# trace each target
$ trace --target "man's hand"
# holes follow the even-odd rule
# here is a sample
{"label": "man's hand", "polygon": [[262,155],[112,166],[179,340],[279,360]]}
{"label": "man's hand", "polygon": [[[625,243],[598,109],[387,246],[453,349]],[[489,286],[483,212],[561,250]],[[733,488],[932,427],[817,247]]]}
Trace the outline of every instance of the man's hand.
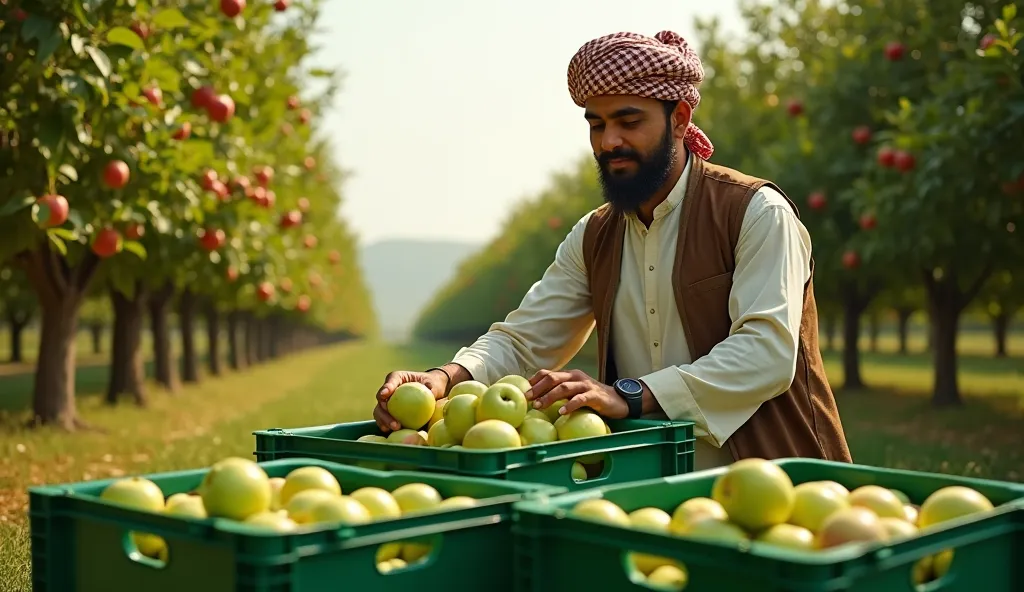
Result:
{"label": "man's hand", "polygon": [[448,389],[447,376],[442,372],[436,370],[428,373],[409,371],[395,371],[388,374],[383,384],[376,395],[378,402],[373,412],[373,416],[379,428],[385,432],[401,430],[401,425],[387,412],[387,401],[399,386],[406,383],[417,382],[425,385],[433,394],[436,400],[444,397]]}
{"label": "man's hand", "polygon": [[545,409],[558,400],[566,399],[569,401],[559,410],[562,415],[583,407],[588,407],[605,417],[613,419],[620,419],[628,416],[628,404],[612,387],[602,383],[579,370],[553,372],[548,370],[541,370],[529,379],[532,387],[526,394],[527,399],[533,402],[534,408]]}

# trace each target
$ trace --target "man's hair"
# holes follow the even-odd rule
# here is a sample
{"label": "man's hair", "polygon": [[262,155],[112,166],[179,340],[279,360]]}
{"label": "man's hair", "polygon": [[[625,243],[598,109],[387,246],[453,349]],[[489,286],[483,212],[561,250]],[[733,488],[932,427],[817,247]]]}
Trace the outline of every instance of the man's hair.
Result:
{"label": "man's hair", "polygon": [[667,122],[671,116],[671,115],[678,105],[680,101],[676,100],[661,100],[661,101],[666,119]]}

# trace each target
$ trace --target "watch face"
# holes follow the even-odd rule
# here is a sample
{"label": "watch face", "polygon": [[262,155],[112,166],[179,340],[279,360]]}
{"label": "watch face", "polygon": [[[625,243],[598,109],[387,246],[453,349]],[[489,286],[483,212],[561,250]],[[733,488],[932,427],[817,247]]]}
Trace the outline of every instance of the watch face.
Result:
{"label": "watch face", "polygon": [[638,380],[632,379],[622,379],[618,381],[617,385],[621,392],[627,395],[641,395],[643,391],[642,385]]}

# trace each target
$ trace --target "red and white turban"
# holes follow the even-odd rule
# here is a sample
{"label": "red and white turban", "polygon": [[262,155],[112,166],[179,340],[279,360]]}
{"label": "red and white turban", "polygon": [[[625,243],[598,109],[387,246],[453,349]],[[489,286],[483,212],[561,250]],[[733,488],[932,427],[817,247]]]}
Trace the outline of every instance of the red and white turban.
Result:
{"label": "red and white turban", "polygon": [[[629,32],[614,33],[593,40],[583,45],[571,60],[568,69],[568,85],[573,101],[582,108],[590,97],[601,95],[632,95],[671,101],[684,100],[695,110],[701,99],[697,88],[704,78],[704,71],[699,57],[681,36],[671,31],[662,31],[653,38]],[[683,141],[688,149],[707,161],[715,149],[708,137],[691,121]]]}

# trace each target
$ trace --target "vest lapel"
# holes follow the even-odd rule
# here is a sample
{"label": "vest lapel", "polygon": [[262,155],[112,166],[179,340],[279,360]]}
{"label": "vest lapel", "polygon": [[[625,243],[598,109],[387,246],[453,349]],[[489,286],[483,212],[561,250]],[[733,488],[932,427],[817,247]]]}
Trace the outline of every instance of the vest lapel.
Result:
{"label": "vest lapel", "polygon": [[672,284],[677,307],[690,351],[695,351],[692,332],[685,329],[689,324],[684,303],[684,287],[681,282],[684,276],[683,268],[688,227],[697,202],[701,197],[701,190],[704,178],[704,160],[691,152],[692,165],[687,187],[681,204],[683,209],[680,216],[675,259],[672,275]]}

